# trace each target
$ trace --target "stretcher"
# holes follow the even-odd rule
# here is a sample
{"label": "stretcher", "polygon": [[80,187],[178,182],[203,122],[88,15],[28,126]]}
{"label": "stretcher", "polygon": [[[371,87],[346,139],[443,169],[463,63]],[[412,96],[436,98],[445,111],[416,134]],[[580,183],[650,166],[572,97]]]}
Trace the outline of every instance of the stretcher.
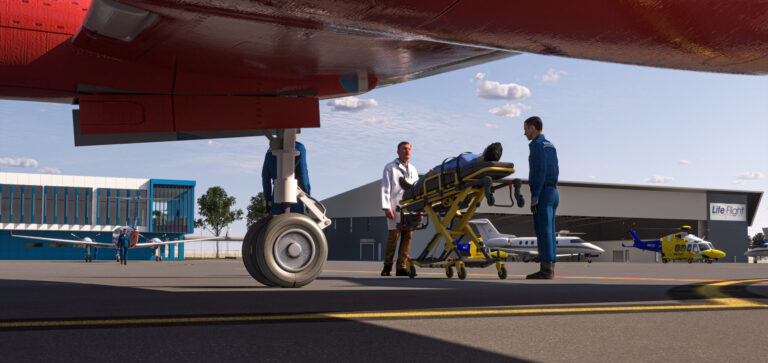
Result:
{"label": "stretcher", "polygon": [[[425,268],[444,268],[447,277],[452,278],[455,269],[458,278],[464,280],[467,275],[467,268],[495,265],[500,279],[506,279],[507,273],[504,263],[507,253],[497,250],[491,251],[473,231],[469,223],[478,207],[484,199],[489,206],[513,207],[514,203],[507,205],[497,204],[494,197],[495,190],[508,186],[510,191],[510,200],[516,200],[519,207],[523,207],[524,201],[520,191],[521,183],[519,179],[510,180],[499,180],[515,173],[514,164],[507,162],[479,162],[458,166],[421,179],[411,188],[405,191],[400,204],[401,222],[400,229],[422,229],[427,227],[430,221],[434,226],[436,232],[419,256],[407,259],[407,269],[411,278],[416,277],[416,267]],[[437,246],[443,241],[443,249],[439,252]],[[426,222],[422,221],[425,214],[428,218]]]}

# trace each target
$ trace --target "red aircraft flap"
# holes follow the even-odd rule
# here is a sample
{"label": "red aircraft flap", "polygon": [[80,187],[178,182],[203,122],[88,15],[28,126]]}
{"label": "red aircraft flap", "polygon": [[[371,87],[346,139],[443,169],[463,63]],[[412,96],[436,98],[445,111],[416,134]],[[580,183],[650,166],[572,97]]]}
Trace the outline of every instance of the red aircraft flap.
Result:
{"label": "red aircraft flap", "polygon": [[313,97],[281,97],[259,96],[193,96],[183,95],[174,97],[174,106],[177,132],[228,130],[242,130],[292,128],[319,127],[320,123],[318,99]]}
{"label": "red aircraft flap", "polygon": [[123,94],[111,95],[96,94],[92,95],[79,95],[81,134],[110,134],[156,132],[173,131],[173,116],[171,100],[171,96],[165,95],[143,95]]}

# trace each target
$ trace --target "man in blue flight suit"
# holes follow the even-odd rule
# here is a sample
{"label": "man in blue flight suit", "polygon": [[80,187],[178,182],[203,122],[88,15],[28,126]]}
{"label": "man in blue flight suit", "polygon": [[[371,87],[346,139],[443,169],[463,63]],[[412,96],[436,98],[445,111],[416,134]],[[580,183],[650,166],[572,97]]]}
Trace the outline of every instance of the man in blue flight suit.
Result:
{"label": "man in blue flight suit", "polygon": [[130,241],[126,229],[122,229],[120,236],[118,238],[118,246],[120,257],[120,261],[122,265],[127,265],[127,252]]}
{"label": "man in blue flight suit", "polygon": [[557,153],[553,144],[543,136],[543,123],[540,117],[534,116],[525,120],[524,125],[525,135],[530,142],[529,147],[530,152],[529,159],[529,184],[531,192],[531,208],[538,245],[538,256],[540,263],[540,271],[526,276],[527,279],[553,279],[556,259],[556,242],[555,215],[559,200],[557,186],[559,173]]}
{"label": "man in blue flight suit", "polygon": [[[278,215],[285,212],[285,207],[280,205],[275,205],[273,191],[273,181],[278,178],[277,171],[277,160],[276,156],[272,154],[272,150],[268,148],[264,161],[262,171],[262,180],[264,197],[267,203],[267,209],[271,215]],[[297,141],[295,145],[296,150],[299,151],[299,155],[295,157],[295,177],[300,188],[310,196],[310,186],[306,158],[306,150],[303,144]],[[290,212],[304,214],[304,208],[303,203],[299,202],[290,206]]]}

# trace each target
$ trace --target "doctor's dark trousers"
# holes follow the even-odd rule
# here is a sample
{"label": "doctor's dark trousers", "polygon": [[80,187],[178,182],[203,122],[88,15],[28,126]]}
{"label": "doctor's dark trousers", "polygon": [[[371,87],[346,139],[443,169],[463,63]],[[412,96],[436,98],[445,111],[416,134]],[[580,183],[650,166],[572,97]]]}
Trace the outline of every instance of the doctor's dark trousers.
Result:
{"label": "doctor's dark trousers", "polygon": [[535,232],[537,237],[537,241],[539,256],[539,261],[545,263],[552,262],[556,262],[556,242],[555,215],[557,207],[559,203],[559,194],[556,187],[545,185],[539,197],[538,210],[533,216]]}

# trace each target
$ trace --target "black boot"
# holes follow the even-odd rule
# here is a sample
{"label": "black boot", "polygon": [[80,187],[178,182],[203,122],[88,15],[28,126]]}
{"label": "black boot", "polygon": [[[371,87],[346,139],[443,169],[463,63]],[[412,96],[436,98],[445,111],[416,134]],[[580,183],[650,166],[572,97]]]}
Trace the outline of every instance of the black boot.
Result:
{"label": "black boot", "polygon": [[381,272],[381,276],[391,276],[392,265],[387,265],[385,264]]}
{"label": "black boot", "polygon": [[540,271],[526,276],[526,279],[554,279],[554,263],[549,262],[549,263],[542,262],[540,265]]}

